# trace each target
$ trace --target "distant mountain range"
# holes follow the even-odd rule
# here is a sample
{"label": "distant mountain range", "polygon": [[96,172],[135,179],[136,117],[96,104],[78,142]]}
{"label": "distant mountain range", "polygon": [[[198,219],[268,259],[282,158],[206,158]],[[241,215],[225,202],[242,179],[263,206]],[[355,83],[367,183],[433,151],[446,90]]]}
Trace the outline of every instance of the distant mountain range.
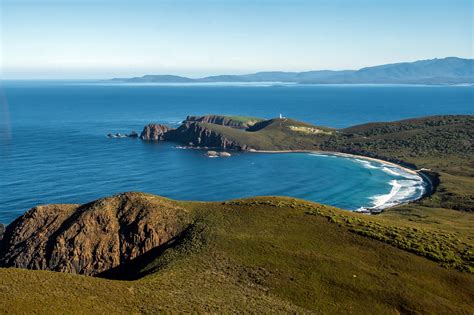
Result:
{"label": "distant mountain range", "polygon": [[474,59],[465,59],[454,57],[446,57],[448,58],[415,61],[382,65],[364,68],[357,70],[350,70],[334,71],[326,70],[299,72],[284,72],[278,71],[264,72],[242,75],[221,75],[204,77],[195,79],[173,75],[146,75],[141,77],[127,78],[116,78],[111,81],[135,83],[205,83],[228,82],[279,82],[309,84],[474,84]]}

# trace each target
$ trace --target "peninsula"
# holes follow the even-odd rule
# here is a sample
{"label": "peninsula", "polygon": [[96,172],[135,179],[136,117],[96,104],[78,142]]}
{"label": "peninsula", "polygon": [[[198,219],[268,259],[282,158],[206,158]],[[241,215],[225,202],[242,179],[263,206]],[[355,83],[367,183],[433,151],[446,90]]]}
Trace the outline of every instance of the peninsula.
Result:
{"label": "peninsula", "polygon": [[206,115],[187,117],[178,128],[157,124],[146,125],[139,137],[145,141],[171,141],[194,148],[247,152],[267,150],[280,152],[297,150],[341,152],[383,159],[414,169],[425,168],[423,172],[438,184],[432,194],[416,202],[391,208],[376,216],[368,216],[298,199],[283,197],[261,197],[220,202],[202,202],[176,201],[149,194],[131,192],[101,199],[82,205],[46,205],[33,208],[6,227],[0,236],[0,311],[26,311],[31,306],[35,311],[122,312],[156,313],[160,311],[251,312],[331,312],[468,313],[472,310],[474,245],[472,237],[474,200],[473,162],[474,116],[435,116],[392,122],[371,123],[342,129],[322,127],[287,118],[265,119],[241,116]]}
{"label": "peninsula", "polygon": [[453,178],[449,174],[455,170],[449,164],[442,168],[438,165],[445,165],[447,156],[452,161],[470,161],[472,157],[472,149],[474,122],[474,116],[467,115],[435,116],[382,123],[372,123],[341,129],[337,129],[314,125],[288,118],[265,119],[241,116],[207,115],[203,116],[188,116],[177,129],[161,124],[149,124],[143,128],[140,138],[147,141],[170,141],[179,143],[190,148],[229,150],[253,152],[288,152],[315,151],[336,152],[378,159],[405,167],[412,170],[418,170],[429,179],[433,186],[438,186],[439,176],[444,177],[439,191],[443,194],[442,202],[452,208],[469,211],[474,209],[474,199],[468,196],[460,198],[454,197],[454,191],[460,190],[451,188],[447,193],[445,186],[458,186],[451,182]]}

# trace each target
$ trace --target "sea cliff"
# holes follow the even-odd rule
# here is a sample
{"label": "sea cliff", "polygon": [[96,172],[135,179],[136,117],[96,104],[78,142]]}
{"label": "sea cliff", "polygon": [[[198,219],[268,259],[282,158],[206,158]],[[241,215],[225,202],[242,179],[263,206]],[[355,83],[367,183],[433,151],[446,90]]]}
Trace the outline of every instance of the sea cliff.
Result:
{"label": "sea cliff", "polygon": [[439,183],[437,199],[424,200],[424,202],[456,210],[474,211],[474,198],[470,193],[474,188],[469,176],[460,175],[456,166],[445,166],[447,159],[465,165],[471,165],[474,152],[474,115],[451,115],[424,117],[393,122],[370,123],[342,129],[336,129],[314,125],[284,117],[266,120],[261,119],[245,129],[235,126],[231,119],[224,116],[218,119],[219,115],[210,115],[205,118],[194,118],[190,116],[176,129],[161,125],[149,125],[145,127],[141,138],[145,140],[164,141],[171,141],[187,146],[206,149],[252,151],[323,151],[338,152],[375,158],[394,163],[413,170],[424,169],[420,172],[429,182],[431,187],[427,194],[434,193]]}

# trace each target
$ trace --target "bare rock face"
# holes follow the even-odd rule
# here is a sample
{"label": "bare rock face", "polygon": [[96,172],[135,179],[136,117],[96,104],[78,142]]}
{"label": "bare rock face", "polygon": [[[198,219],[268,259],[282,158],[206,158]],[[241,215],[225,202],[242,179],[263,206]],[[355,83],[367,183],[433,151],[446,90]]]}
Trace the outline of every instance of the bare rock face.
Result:
{"label": "bare rock face", "polygon": [[[224,119],[230,119],[225,116],[211,116],[188,116],[186,121],[176,129],[171,128],[165,125],[157,124],[150,124],[145,126],[140,136],[140,138],[144,140],[161,141],[172,141],[195,147],[212,148],[218,148],[224,150],[246,150],[251,149],[246,145],[240,145],[237,141],[228,138],[222,134],[213,130],[206,125],[207,122],[219,122],[221,118]],[[225,121],[221,123],[225,125]]]}
{"label": "bare rock face", "polygon": [[169,241],[180,234],[191,223],[187,210],[172,201],[155,196],[141,193],[126,193],[83,205],[52,205],[35,207],[7,227],[0,249],[0,266],[49,270],[89,275],[95,275],[128,262],[152,249]]}
{"label": "bare rock face", "polygon": [[174,129],[162,124],[150,124],[146,126],[145,126],[140,136],[140,139],[145,140],[151,140],[155,141],[166,140],[168,131],[174,130]]}
{"label": "bare rock face", "polygon": [[3,238],[3,235],[5,231],[5,226],[2,224],[0,224],[0,242]]}
{"label": "bare rock face", "polygon": [[193,143],[194,146],[215,148],[235,150],[246,150],[248,146],[242,146],[238,143],[198,123],[188,122],[183,124],[177,129],[173,131],[172,136],[172,140],[184,143]]}

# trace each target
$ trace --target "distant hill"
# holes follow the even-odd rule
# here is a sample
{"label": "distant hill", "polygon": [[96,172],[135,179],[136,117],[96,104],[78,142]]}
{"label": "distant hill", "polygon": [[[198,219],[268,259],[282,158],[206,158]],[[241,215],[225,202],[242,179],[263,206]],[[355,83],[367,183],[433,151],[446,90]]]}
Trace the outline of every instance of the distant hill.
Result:
{"label": "distant hill", "polygon": [[396,63],[363,68],[358,70],[351,70],[333,71],[327,70],[300,72],[283,72],[279,71],[261,72],[243,75],[220,75],[194,79],[180,76],[170,75],[146,75],[141,77],[127,78],[116,78],[111,80],[116,82],[147,83],[205,83],[228,82],[280,82],[310,84],[474,84],[474,59],[465,59],[454,57],[448,57],[446,58],[416,61],[412,62]]}
{"label": "distant hill", "polygon": [[169,82],[176,83],[186,83],[193,82],[196,80],[180,76],[172,75],[145,75],[141,77],[127,78],[115,78],[111,80],[113,81],[124,82],[138,82],[136,83],[144,82],[161,82],[165,83]]}

